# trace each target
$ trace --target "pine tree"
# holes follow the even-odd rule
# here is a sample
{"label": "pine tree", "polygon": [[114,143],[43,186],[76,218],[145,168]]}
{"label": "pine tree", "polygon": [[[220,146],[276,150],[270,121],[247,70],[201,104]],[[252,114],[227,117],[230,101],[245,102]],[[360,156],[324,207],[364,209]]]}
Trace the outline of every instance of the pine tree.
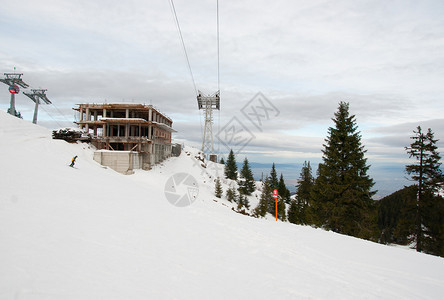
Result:
{"label": "pine tree", "polygon": [[427,195],[431,198],[425,200],[422,206],[422,210],[424,211],[424,236],[423,243],[422,247],[424,252],[431,254],[438,255],[444,257],[444,198],[439,195],[429,194]]}
{"label": "pine tree", "polygon": [[304,205],[308,205],[310,201],[311,197],[311,191],[313,187],[314,183],[314,179],[312,175],[312,170],[310,164],[310,162],[305,161],[300,174],[300,177],[296,186],[297,188],[297,196],[298,200],[302,202]]}
{"label": "pine tree", "polygon": [[330,127],[328,131],[329,135],[325,141],[323,153],[323,162],[319,166],[319,174],[312,192],[316,199],[316,209],[319,224],[334,231],[341,233],[363,238],[369,238],[374,232],[376,211],[375,213],[372,197],[376,192],[371,190],[374,184],[373,180],[367,175],[369,166],[364,155],[366,151],[362,145],[360,132],[358,132],[354,115],[349,115],[349,103],[341,102],[333,120],[336,127]]}
{"label": "pine tree", "polygon": [[270,199],[274,199],[272,197],[272,191],[270,186],[267,180],[263,183],[262,193],[261,194],[260,200],[257,206],[254,211],[256,216],[265,217],[265,216],[267,212]]}
{"label": "pine tree", "polygon": [[270,186],[272,189],[273,190],[278,188],[278,182],[277,173],[275,168],[275,164],[273,162],[272,167],[272,169],[270,173],[269,180]]}
{"label": "pine tree", "polygon": [[[282,220],[280,221],[285,221],[287,220],[286,213],[286,205],[283,199],[279,196],[278,201],[278,219]],[[274,203],[276,201],[275,199]]]}
{"label": "pine tree", "polygon": [[296,199],[293,199],[290,203],[290,205],[288,211],[288,220],[290,223],[299,224],[303,224],[304,222],[302,217],[301,208],[301,207]]}
{"label": "pine tree", "polygon": [[434,135],[430,127],[425,134],[419,125],[412,138],[413,142],[409,147],[404,147],[410,158],[415,158],[417,163],[406,166],[406,171],[416,183],[417,191],[415,224],[416,250],[420,252],[425,250],[427,252],[437,244],[443,244],[444,226],[443,217],[435,216],[436,211],[440,209],[442,197],[438,195],[439,188],[443,183],[443,175],[440,167],[441,163],[439,162],[441,158],[437,149],[436,143],[438,140],[434,139]]}
{"label": "pine tree", "polygon": [[283,174],[281,173],[277,188],[279,196],[282,198],[285,203],[289,204],[290,202],[290,192],[287,188],[284,179]]}
{"label": "pine tree", "polygon": [[240,173],[240,176],[242,180],[240,182],[240,192],[241,192],[245,195],[251,195],[255,190],[255,183],[252,171],[251,171],[247,157],[246,159],[245,157],[243,166]]}
{"label": "pine tree", "polygon": [[217,177],[215,184],[215,195],[217,198],[221,198],[221,197],[223,193],[222,187],[219,177]]}
{"label": "pine tree", "polygon": [[[314,184],[314,179],[312,175],[312,170],[309,162],[305,161],[300,174],[300,177],[297,184],[296,201],[293,205],[298,205],[298,210],[299,214],[298,218],[301,223],[300,224],[314,224],[312,209],[312,200],[311,195]],[[295,213],[295,208],[293,208],[293,213]]]}
{"label": "pine tree", "polygon": [[309,204],[311,201],[310,195],[314,182],[314,180],[311,174],[311,168],[309,162],[305,161],[301,172],[300,177],[296,186],[297,189],[296,198],[290,202],[290,206],[288,212],[288,218],[289,222],[297,224],[310,224],[307,219],[307,212],[309,208]]}
{"label": "pine tree", "polygon": [[226,192],[226,196],[228,201],[233,202],[237,202],[237,195],[236,190],[233,186],[232,188],[228,188]]}
{"label": "pine tree", "polygon": [[224,158],[222,157],[219,162],[219,163],[224,165],[225,163]]}
{"label": "pine tree", "polygon": [[225,166],[224,173],[225,171],[225,177],[228,179],[237,180],[237,167],[234,152],[233,154],[233,150],[230,150]]}
{"label": "pine tree", "polygon": [[239,199],[237,209],[239,210],[243,208],[244,206],[247,210],[248,209],[250,208],[250,204],[248,199],[246,195],[245,194],[239,193]]}
{"label": "pine tree", "polygon": [[244,196],[243,202],[243,206],[247,209],[250,209],[250,203],[247,196]]}
{"label": "pine tree", "polygon": [[244,195],[241,193],[239,195],[239,196],[237,208],[238,212],[241,208],[242,210],[243,204]]}
{"label": "pine tree", "polygon": [[414,241],[410,238],[415,235],[415,223],[416,201],[417,188],[413,185],[411,185],[395,192],[383,198],[377,202],[378,215],[377,222],[380,231],[378,240],[380,243],[387,244],[394,243],[396,244],[407,245]]}

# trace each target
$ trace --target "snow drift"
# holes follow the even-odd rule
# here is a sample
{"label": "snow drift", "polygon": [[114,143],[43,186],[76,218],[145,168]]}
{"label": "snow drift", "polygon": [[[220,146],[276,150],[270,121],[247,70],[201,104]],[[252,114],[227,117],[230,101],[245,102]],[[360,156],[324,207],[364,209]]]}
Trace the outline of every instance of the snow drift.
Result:
{"label": "snow drift", "polygon": [[[139,171],[129,176],[119,174],[94,162],[92,152],[87,144],[69,144],[63,141],[51,139],[51,131],[0,112],[0,299],[361,299],[439,299],[444,293],[444,259],[402,249],[386,246],[313,228],[245,216],[232,211],[228,202],[214,197],[214,180],[217,171],[209,165],[204,170],[194,157],[195,152],[170,159],[150,171]],[[199,193],[196,201],[190,206],[182,208],[171,205],[165,197],[164,187],[169,177],[178,172],[190,173],[199,183]],[[67,167],[73,155],[78,155],[76,169]],[[225,191],[230,182],[224,182]]]}

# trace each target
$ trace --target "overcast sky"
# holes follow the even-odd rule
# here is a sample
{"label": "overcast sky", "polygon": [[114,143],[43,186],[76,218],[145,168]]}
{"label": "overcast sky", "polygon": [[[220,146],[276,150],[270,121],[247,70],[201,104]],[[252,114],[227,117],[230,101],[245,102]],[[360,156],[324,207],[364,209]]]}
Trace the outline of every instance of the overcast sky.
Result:
{"label": "overcast sky", "polygon": [[[220,71],[221,111],[215,113],[214,133],[222,140],[215,146],[225,152],[229,130],[243,130],[244,138],[234,146],[251,161],[272,162],[297,162],[320,159],[322,146],[339,101],[350,102],[350,112],[354,114],[371,164],[405,163],[409,161],[404,149],[410,142],[409,138],[416,126],[431,127],[438,139],[444,139],[444,1],[362,1],[228,0],[219,2],[220,22]],[[97,1],[33,0],[0,1],[0,69],[2,73],[15,71],[24,73],[23,79],[34,88],[45,88],[54,105],[43,107],[39,115],[41,125],[49,127],[69,126],[75,118],[73,108],[77,103],[126,101],[153,104],[173,119],[173,127],[177,130],[176,139],[196,145],[200,145],[203,117],[197,109],[195,92],[172,12],[170,0]],[[207,95],[217,91],[216,0],[174,1],[197,88]],[[26,119],[32,120],[33,102],[20,93],[15,103]],[[259,125],[248,111],[260,111],[260,102],[269,108]],[[0,95],[0,109],[5,110],[9,107],[9,93],[6,85]],[[438,145],[443,148],[444,144],[441,140]]]}

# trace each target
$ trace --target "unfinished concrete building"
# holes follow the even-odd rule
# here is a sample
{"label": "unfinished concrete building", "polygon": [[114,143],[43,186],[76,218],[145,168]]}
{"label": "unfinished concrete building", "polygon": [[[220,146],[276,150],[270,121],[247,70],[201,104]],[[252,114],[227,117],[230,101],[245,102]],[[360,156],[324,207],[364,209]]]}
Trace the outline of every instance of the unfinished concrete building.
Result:
{"label": "unfinished concrete building", "polygon": [[92,135],[92,143],[98,149],[93,156],[96,161],[117,171],[126,174],[132,174],[134,169],[141,169],[148,170],[155,164],[160,162],[166,158],[171,156],[171,134],[176,131],[172,128],[172,120],[151,105],[124,103],[126,104],[78,104],[79,108],[73,108],[80,113],[80,120],[76,123],[86,132]]}

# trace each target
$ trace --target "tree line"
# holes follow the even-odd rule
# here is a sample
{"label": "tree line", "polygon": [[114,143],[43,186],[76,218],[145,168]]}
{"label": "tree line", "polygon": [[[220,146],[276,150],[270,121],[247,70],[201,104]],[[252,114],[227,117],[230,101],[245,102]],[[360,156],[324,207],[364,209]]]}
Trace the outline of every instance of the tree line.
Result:
{"label": "tree line", "polygon": [[[246,213],[243,208],[250,209],[250,204],[248,198],[256,189],[256,183],[247,157],[245,160],[239,173],[234,153],[230,150],[226,163],[222,158],[220,163],[224,164],[224,175],[226,179],[231,179],[237,183],[237,188],[233,186],[229,187],[226,192],[226,200],[237,203],[237,211]],[[261,180],[261,189],[262,191],[258,206],[253,209],[253,216],[258,217],[264,217],[268,213],[276,216],[276,202],[272,195],[273,190],[276,189],[279,195],[278,200],[278,218],[283,221],[287,221],[286,204],[290,204],[290,192],[286,186],[282,172],[279,178],[278,177],[274,162],[270,174]],[[217,178],[215,184],[215,196],[221,198],[223,194],[220,178]]]}
{"label": "tree line", "polygon": [[[275,201],[272,197],[272,190],[279,189],[278,214],[279,219],[293,223],[319,227],[339,233],[383,243],[394,243],[414,246],[417,251],[437,255],[444,256],[444,199],[442,195],[444,183],[437,143],[433,131],[429,128],[425,133],[419,125],[413,132],[412,143],[404,148],[413,162],[405,167],[406,172],[414,183],[378,201],[371,199],[377,191],[373,190],[374,180],[367,174],[370,167],[365,156],[367,151],[362,143],[355,116],[349,113],[349,104],[341,101],[333,119],[334,126],[330,127],[322,151],[322,161],[318,166],[315,177],[309,161],[304,162],[297,185],[297,193],[293,198],[285,185],[283,175],[278,179],[274,163],[269,176],[262,181],[262,191],[258,206],[253,210],[255,216],[262,217],[269,213],[274,216],[276,212]],[[254,191],[254,179],[246,157],[240,175],[238,198],[244,199]],[[225,178],[237,180],[237,168],[234,155],[231,151],[225,164]],[[242,207],[249,200],[240,200],[238,207]]]}

